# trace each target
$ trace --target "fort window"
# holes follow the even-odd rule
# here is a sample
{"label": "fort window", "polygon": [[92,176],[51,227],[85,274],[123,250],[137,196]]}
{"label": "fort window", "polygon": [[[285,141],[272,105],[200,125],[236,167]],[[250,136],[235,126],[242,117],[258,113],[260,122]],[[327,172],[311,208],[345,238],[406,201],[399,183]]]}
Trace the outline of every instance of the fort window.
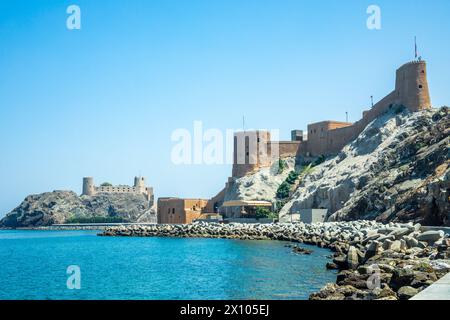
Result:
{"label": "fort window", "polygon": [[175,214],[175,208],[172,208],[172,214]]}
{"label": "fort window", "polygon": [[422,85],[419,85],[419,89],[422,89]]}

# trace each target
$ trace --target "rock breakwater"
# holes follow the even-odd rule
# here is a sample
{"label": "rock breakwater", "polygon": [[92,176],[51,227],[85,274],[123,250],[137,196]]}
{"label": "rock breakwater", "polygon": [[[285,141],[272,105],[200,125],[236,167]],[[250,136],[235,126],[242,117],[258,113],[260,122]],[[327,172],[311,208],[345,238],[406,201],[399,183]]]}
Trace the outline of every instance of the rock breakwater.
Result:
{"label": "rock breakwater", "polygon": [[277,240],[308,244],[330,249],[334,252],[332,263],[327,264],[327,268],[335,268],[339,270],[336,283],[329,284],[317,293],[311,294],[310,300],[337,300],[350,299],[357,300],[388,299],[392,300],[407,299],[419,292],[450,271],[450,238],[441,230],[421,232],[419,224],[408,223],[404,224],[398,223],[383,224],[373,221],[351,221],[349,222],[334,222],[310,224],[296,223],[276,224],[244,224],[236,223],[224,224],[203,222],[185,225],[143,225],[117,226],[106,228],[100,235],[105,236],[168,237],[198,237],[255,240]]}

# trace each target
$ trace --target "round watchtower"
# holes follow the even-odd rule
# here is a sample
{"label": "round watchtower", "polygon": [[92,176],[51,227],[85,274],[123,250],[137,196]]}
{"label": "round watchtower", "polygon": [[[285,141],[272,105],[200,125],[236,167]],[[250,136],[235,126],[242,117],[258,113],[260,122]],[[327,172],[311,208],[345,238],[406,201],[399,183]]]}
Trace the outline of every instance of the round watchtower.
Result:
{"label": "round watchtower", "polygon": [[396,79],[396,97],[397,103],[406,106],[410,111],[414,112],[426,109],[431,108],[431,102],[428,85],[427,76],[426,62],[422,60],[416,60],[405,64],[397,70]]}
{"label": "round watchtower", "polygon": [[145,184],[145,178],[141,176],[134,178],[134,186],[138,192],[144,193],[146,189]]}
{"label": "round watchtower", "polygon": [[95,194],[95,190],[94,181],[92,177],[84,177],[83,180],[83,186],[82,195],[86,195],[91,196]]}

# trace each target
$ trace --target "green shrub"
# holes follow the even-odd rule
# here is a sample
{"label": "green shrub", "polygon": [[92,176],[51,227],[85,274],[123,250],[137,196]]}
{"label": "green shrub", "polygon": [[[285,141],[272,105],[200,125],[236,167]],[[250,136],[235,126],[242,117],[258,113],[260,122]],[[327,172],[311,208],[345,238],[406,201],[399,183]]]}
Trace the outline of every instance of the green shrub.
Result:
{"label": "green shrub", "polygon": [[278,217],[278,215],[270,210],[269,208],[265,207],[257,207],[255,210],[255,218],[259,219],[264,218],[269,218],[273,219]]}
{"label": "green shrub", "polygon": [[417,142],[414,146],[415,150],[417,151],[427,146],[428,145],[424,142]]}
{"label": "green shrub", "polygon": [[99,186],[106,187],[112,186],[112,184],[108,182],[105,182],[103,183]]}
{"label": "green shrub", "polygon": [[291,185],[295,183],[296,179],[298,178],[300,173],[299,173],[295,171],[291,171],[286,179],[286,182]]}
{"label": "green shrub", "polygon": [[275,220],[273,219],[277,219],[279,218],[279,214],[275,212],[270,212],[267,218],[271,219]]}
{"label": "green shrub", "polygon": [[321,155],[314,161],[313,166],[321,165],[319,164],[323,163],[326,159],[327,158],[323,155]]}
{"label": "green shrub", "polygon": [[287,167],[287,164],[285,160],[281,159],[279,159],[278,162],[278,174],[282,174]]}
{"label": "green shrub", "polygon": [[399,114],[403,112],[406,108],[406,107],[402,105],[398,105],[397,107],[396,105],[394,112],[395,114]]}
{"label": "green shrub", "polygon": [[306,167],[302,168],[301,174],[302,176],[303,177],[311,173],[314,169],[312,164],[311,164]]}
{"label": "green shrub", "polygon": [[276,195],[278,199],[284,199],[289,197],[290,190],[291,186],[291,184],[290,184],[285,181],[278,187]]}

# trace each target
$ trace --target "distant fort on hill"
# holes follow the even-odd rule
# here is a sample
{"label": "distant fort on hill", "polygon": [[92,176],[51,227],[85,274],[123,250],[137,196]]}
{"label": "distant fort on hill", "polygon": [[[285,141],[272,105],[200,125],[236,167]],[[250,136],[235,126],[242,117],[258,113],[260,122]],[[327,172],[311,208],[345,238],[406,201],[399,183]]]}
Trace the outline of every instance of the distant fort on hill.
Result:
{"label": "distant fort on hill", "polygon": [[103,184],[99,186],[95,186],[94,181],[92,177],[84,177],[83,182],[82,195],[88,196],[92,196],[101,193],[108,193],[131,194],[143,194],[152,206],[154,202],[154,196],[152,187],[147,187],[145,181],[144,177],[139,176],[134,178],[134,186],[122,185],[118,185],[114,186],[107,183]]}

